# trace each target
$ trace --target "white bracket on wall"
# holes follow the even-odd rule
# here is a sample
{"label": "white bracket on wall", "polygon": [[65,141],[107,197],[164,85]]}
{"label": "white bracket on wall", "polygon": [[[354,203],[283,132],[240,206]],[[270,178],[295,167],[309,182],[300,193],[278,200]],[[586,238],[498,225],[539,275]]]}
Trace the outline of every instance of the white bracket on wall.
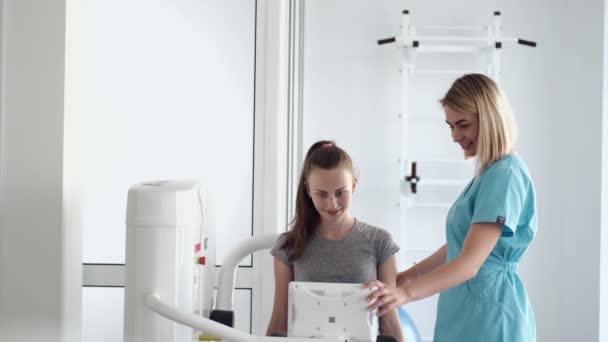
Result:
{"label": "white bracket on wall", "polygon": [[[403,10],[402,14],[401,35],[397,37],[392,37],[378,40],[377,44],[381,45],[395,43],[399,47],[406,48],[406,57],[410,62],[402,70],[406,73],[446,73],[463,74],[468,72],[453,70],[416,70],[415,65],[415,56],[412,52],[473,52],[477,51],[491,54],[490,62],[485,72],[498,82],[500,74],[500,51],[505,43],[515,43],[536,48],[536,42],[519,38],[501,36],[502,31],[501,20],[501,12],[496,10],[493,14],[493,24],[486,26],[443,26],[439,25],[414,27],[411,23],[409,10]],[[453,32],[467,32],[474,33],[485,32],[484,36],[474,35],[417,35],[417,29],[424,30],[439,30]]]}
{"label": "white bracket on wall", "polygon": [[[500,53],[505,43],[515,43],[531,47],[536,47],[536,42],[519,38],[507,37],[502,36],[501,11],[494,11],[491,25],[484,26],[470,26],[438,25],[416,26],[412,25],[409,10],[402,10],[401,35],[378,40],[378,45],[394,44],[404,52],[400,68],[402,89],[401,108],[402,129],[401,140],[401,179],[410,184],[411,195],[417,193],[417,185],[421,180],[420,174],[416,172],[416,162],[407,155],[408,140],[407,135],[410,120],[417,120],[434,118],[438,115],[424,115],[417,113],[409,113],[409,97],[410,79],[413,74],[430,75],[453,75],[457,77],[469,73],[481,73],[489,76],[499,83],[500,76]],[[441,53],[480,53],[486,57],[487,64],[478,70],[469,70],[438,68],[417,68],[416,64],[417,54],[422,52]],[[420,35],[418,31],[430,32],[434,31],[443,33],[435,35]],[[445,184],[452,184],[455,180],[450,180]],[[415,205],[408,202],[408,206]]]}

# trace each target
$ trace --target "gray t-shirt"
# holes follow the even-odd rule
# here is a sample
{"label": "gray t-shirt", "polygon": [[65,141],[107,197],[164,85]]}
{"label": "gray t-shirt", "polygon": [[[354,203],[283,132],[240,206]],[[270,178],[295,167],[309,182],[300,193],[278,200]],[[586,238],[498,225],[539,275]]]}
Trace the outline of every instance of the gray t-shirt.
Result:
{"label": "gray t-shirt", "polygon": [[301,257],[291,263],[289,250],[280,248],[285,240],[286,234],[281,235],[270,253],[294,269],[294,281],[345,283],[364,283],[368,281],[377,279],[377,267],[397,252],[399,248],[393,240],[389,232],[357,220],[350,234],[340,240],[329,240],[317,233],[310,237]]}

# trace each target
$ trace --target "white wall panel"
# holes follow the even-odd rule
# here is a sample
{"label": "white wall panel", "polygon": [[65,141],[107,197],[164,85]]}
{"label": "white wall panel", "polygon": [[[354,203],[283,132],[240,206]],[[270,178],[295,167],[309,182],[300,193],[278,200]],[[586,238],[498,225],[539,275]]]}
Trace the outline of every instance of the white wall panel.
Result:
{"label": "white wall panel", "polygon": [[[504,35],[535,40],[539,45],[535,48],[503,44],[501,83],[513,107],[520,133],[517,151],[527,163],[536,185],[539,217],[539,232],[520,268],[537,318],[539,340],[597,340],[599,321],[601,214],[602,147],[602,74],[605,33],[605,1],[588,1],[574,8],[568,1],[461,1],[431,0],[390,1],[306,0],[303,113],[304,117],[304,149],[320,138],[333,138],[351,154],[361,173],[360,188],[353,200],[353,211],[359,218],[391,230],[402,246],[417,243],[422,249],[435,244],[431,241],[444,227],[429,230],[415,229],[403,235],[395,205],[399,195],[398,174],[399,115],[400,109],[399,55],[393,46],[377,46],[375,40],[399,34],[400,12],[407,8],[415,25],[462,25],[471,26],[491,24],[493,11],[501,10]],[[408,142],[412,153],[434,158],[452,157],[459,153],[442,118],[418,119]],[[411,115],[442,115],[438,101],[455,77],[431,77],[428,84],[415,75],[418,87],[410,89]],[[419,171],[423,180],[448,174],[458,181],[470,177],[471,165],[455,165],[441,175],[429,173],[424,164],[419,164]],[[464,69],[477,60],[455,56],[429,57],[418,54],[419,68],[425,68],[443,58]],[[401,258],[403,268],[425,256],[412,252]],[[439,219],[420,212],[413,222],[439,223]],[[432,326],[433,316],[424,316],[426,320],[419,323],[425,337]],[[412,315],[428,315],[422,309]],[[563,271],[573,272],[564,279]],[[432,134],[415,134],[431,130]],[[573,308],[563,313],[562,307]],[[413,151],[414,142],[420,147]]]}

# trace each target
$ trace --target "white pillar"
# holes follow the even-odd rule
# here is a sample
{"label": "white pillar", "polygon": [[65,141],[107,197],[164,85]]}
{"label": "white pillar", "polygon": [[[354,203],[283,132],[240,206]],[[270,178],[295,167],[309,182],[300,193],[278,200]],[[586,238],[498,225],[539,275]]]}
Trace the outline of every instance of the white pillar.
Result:
{"label": "white pillar", "polygon": [[68,342],[80,340],[81,293],[81,249],[80,234],[68,212],[70,206],[64,193],[64,113],[66,17],[66,0],[4,0],[2,18],[2,100],[0,134],[0,340],[16,342],[25,341]]}

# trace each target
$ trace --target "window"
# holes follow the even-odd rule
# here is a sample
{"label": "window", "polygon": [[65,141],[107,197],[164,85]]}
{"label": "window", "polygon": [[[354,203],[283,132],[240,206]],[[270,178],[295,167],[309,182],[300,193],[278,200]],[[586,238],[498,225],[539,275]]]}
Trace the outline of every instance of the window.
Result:
{"label": "window", "polygon": [[[87,287],[83,289],[83,333],[86,341],[122,339],[122,320],[124,289],[123,270],[125,259],[125,219],[127,192],[131,185],[145,181],[169,179],[192,179],[200,181],[207,209],[206,222],[217,233],[217,261],[241,238],[251,236],[253,231],[253,189],[256,2],[245,0],[211,1],[166,0],[151,2],[141,0],[86,1],[83,13],[83,109],[81,119],[81,159],[84,281]],[[237,312],[237,327],[251,331],[251,314],[251,289],[236,290],[236,302],[250,303]],[[250,258],[243,261],[242,266],[252,266]],[[113,317],[102,321],[95,317]]]}

